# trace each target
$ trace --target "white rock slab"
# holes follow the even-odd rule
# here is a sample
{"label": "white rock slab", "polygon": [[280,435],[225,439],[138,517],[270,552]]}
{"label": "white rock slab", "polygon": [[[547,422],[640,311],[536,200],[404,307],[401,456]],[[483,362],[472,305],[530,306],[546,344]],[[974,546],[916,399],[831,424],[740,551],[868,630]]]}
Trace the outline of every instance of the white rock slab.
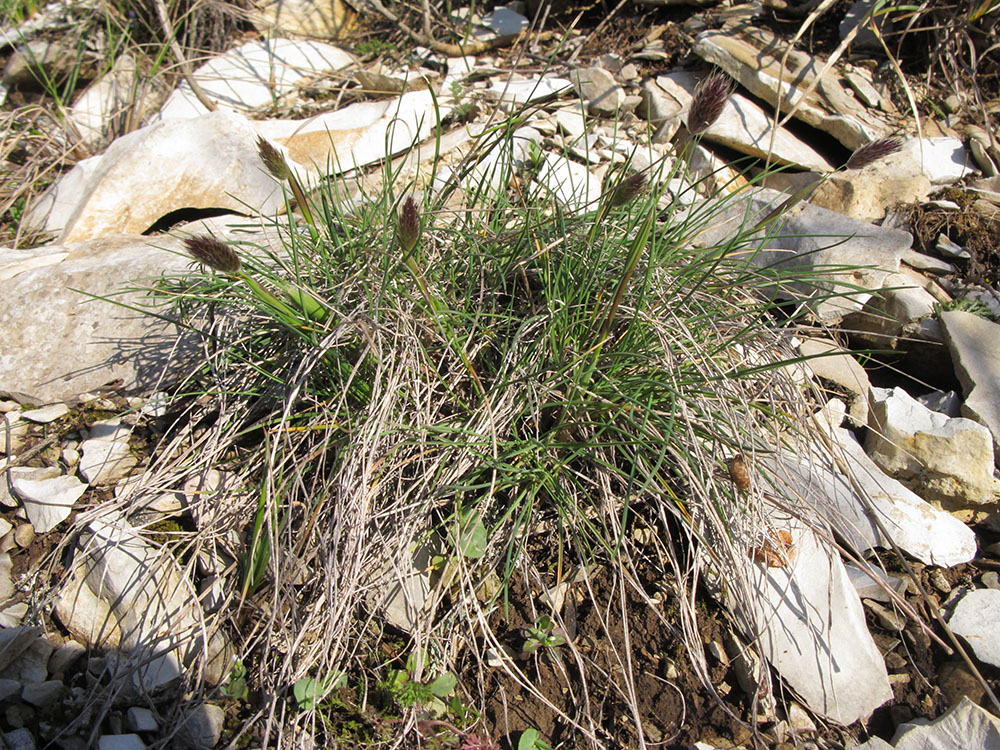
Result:
{"label": "white rock slab", "polygon": [[908,153],[921,168],[933,185],[951,184],[971,174],[975,171],[971,156],[965,148],[961,139],[948,137],[937,137],[933,138],[913,138],[904,142],[901,149],[902,153]]}
{"label": "white rock slab", "polygon": [[797,553],[795,561],[785,567],[769,567],[760,563],[752,563],[751,580],[756,596],[750,599],[750,628],[763,655],[813,710],[833,721],[846,725],[868,716],[893,696],[884,662],[868,630],[860,600],[837,553],[826,545],[802,522],[775,512],[771,520],[777,527],[790,531]]}
{"label": "white rock slab", "polygon": [[52,187],[28,213],[29,228],[46,232],[60,232],[60,243],[71,243],[109,234],[141,234],[166,214],[184,208],[224,209],[241,214],[254,210],[267,214],[283,210],[284,200],[280,187],[262,167],[256,148],[257,131],[244,116],[230,112],[220,111],[193,118],[158,122],[118,138],[103,155],[79,164]]}
{"label": "white rock slab", "polygon": [[99,738],[98,743],[98,750],[144,750],[147,746],[137,734],[124,734],[120,735],[104,735]]}
{"label": "white rock slab", "polygon": [[22,412],[22,417],[26,420],[41,424],[46,424],[54,421],[69,413],[69,407],[64,403],[50,405],[35,409]]}
{"label": "white rock slab", "polygon": [[111,69],[86,89],[67,111],[67,117],[75,126],[85,144],[93,150],[113,134],[115,121],[123,121],[126,115],[133,122],[144,122],[147,115],[159,107],[170,92],[162,75],[149,76],[139,69],[133,56],[126,53],[115,59]]}
{"label": "white rock slab", "polygon": [[948,622],[951,629],[968,643],[979,660],[994,666],[1000,666],[1000,591],[986,588],[970,591],[959,600]]}
{"label": "white rock slab", "polygon": [[747,25],[736,31],[729,29],[704,31],[697,36],[693,51],[706,60],[719,66],[753,94],[773,106],[780,101],[782,112],[786,113],[797,104],[796,118],[836,137],[843,145],[852,150],[871,141],[889,134],[889,127],[874,111],[860,104],[842,88],[836,74],[827,73],[807,98],[805,93],[813,84],[825,62],[794,48],[785,60],[786,43],[766,30]]}
{"label": "white rock slab", "polygon": [[141,707],[130,707],[126,713],[126,721],[128,726],[132,731],[139,732],[156,732],[159,728],[159,723],[150,709]]}
{"label": "white rock slab", "polygon": [[547,153],[535,181],[559,203],[574,213],[596,210],[600,199],[602,190],[600,181],[583,165],[556,154]]}
{"label": "white rock slab", "polygon": [[[734,93],[729,99],[718,121],[705,131],[703,138],[749,155],[764,158],[770,153],[773,163],[796,166],[819,172],[831,171],[833,167],[827,160],[810,146],[784,129],[779,130],[774,139],[773,150],[768,151],[771,147],[772,117],[756,104],[739,94]],[[696,75],[685,71],[679,71],[657,77],[656,83],[663,95],[673,98],[685,109],[690,107],[697,81]]]}
{"label": "white rock slab", "polygon": [[907,586],[906,580],[897,576],[890,575],[876,568],[869,566],[866,571],[851,563],[844,563],[849,578],[860,598],[865,599],[871,599],[883,602],[891,602],[892,598],[886,589],[900,595],[905,593]]}
{"label": "white rock slab", "polygon": [[[262,120],[252,124],[257,133],[286,148],[290,158],[304,169],[323,174],[335,174],[374,162],[403,151],[426,139],[438,122],[436,117],[445,118],[452,110],[447,101],[439,98],[439,108],[435,111],[432,93],[425,90],[410,92],[392,100],[355,103],[342,109],[302,121],[284,120]],[[434,143],[427,147],[433,155]]]}
{"label": "white rock slab", "polygon": [[529,21],[527,17],[507,7],[499,7],[483,17],[483,24],[500,37],[515,36],[528,27]]}
{"label": "white rock slab", "polygon": [[[765,462],[773,475],[772,484],[776,491],[783,487],[792,487],[805,503],[825,519],[859,553],[875,547],[891,548],[873,519],[873,511],[900,548],[924,563],[947,567],[972,560],[976,552],[975,533],[958,519],[924,501],[897,481],[885,475],[868,457],[849,431],[838,427],[829,432],[839,463],[828,456],[808,455],[783,451],[778,460]],[[839,470],[838,463],[852,472],[858,490]],[[868,498],[872,511],[868,508],[858,491]]]}
{"label": "white rock slab", "polygon": [[175,561],[167,554],[147,543],[119,512],[110,510],[91,522],[81,540],[81,548],[78,553],[84,566],[86,585],[97,597],[109,603],[121,633],[120,647],[133,666],[133,684],[138,689],[150,691],[174,681],[184,673],[195,658],[207,652],[208,662],[204,678],[211,684],[219,683],[228,668],[231,650],[221,632],[205,632],[195,592],[190,582],[184,579]]}
{"label": "white rock slab", "polygon": [[64,476],[40,480],[24,479],[13,473],[10,479],[12,488],[16,496],[20,498],[31,523],[37,533],[46,533],[68,518],[75,503],[86,491],[87,485],[74,476]]}
{"label": "white rock slab", "polygon": [[962,386],[965,399],[961,408],[962,414],[986,426],[993,436],[995,457],[1000,457],[1000,348],[995,343],[1000,340],[1000,325],[965,311],[947,311],[940,314],[945,340],[952,357],[956,374]]}
{"label": "white rock slab", "polygon": [[897,729],[894,741],[896,750],[952,750],[957,747],[966,750],[997,750],[1000,746],[1000,719],[963,696],[960,702],[935,721],[927,723],[917,720],[901,724]]}
{"label": "white rock slab", "polygon": [[614,116],[625,102],[625,93],[611,74],[599,67],[592,67],[572,72],[571,78],[575,88],[591,114],[610,117]]}
{"label": "white rock slab", "polygon": [[567,79],[552,77],[539,78],[520,81],[511,81],[503,80],[493,82],[487,92],[503,102],[513,104],[527,103],[556,94],[569,93],[572,89],[572,83]]}
{"label": "white rock slab", "polygon": [[15,592],[12,576],[12,561],[7,551],[0,554],[0,602],[3,602],[10,598]]}
{"label": "white rock slab", "polygon": [[966,504],[995,503],[1000,497],[1000,483],[994,477],[994,453],[992,436],[983,425],[967,418],[953,418],[925,407],[900,388],[887,389],[875,388],[871,391],[871,411],[865,445],[866,452],[881,469],[930,501],[950,501]]}
{"label": "white rock slab", "polygon": [[847,390],[852,396],[850,407],[850,415],[855,424],[862,426],[868,424],[868,392],[871,386],[867,372],[850,353],[828,340],[814,339],[804,339],[799,348],[799,353],[804,357],[810,357],[804,364],[817,376],[834,383]]}
{"label": "white rock slab", "polygon": [[99,422],[91,426],[89,438],[81,443],[80,448],[82,454],[78,467],[79,473],[91,484],[108,484],[125,476],[137,464],[137,458],[132,454],[128,443],[130,428],[122,423],[120,418]]}
{"label": "white rock slab", "polygon": [[[356,64],[354,57],[340,48],[317,41],[273,38],[267,40],[249,42],[209,61],[195,70],[193,76],[206,95],[218,105],[237,111],[247,111],[272,104],[276,97],[291,90],[298,83],[306,78],[329,74]],[[183,82],[168,99],[160,111],[159,118],[164,120],[197,117],[208,113],[187,83]]]}
{"label": "white rock slab", "polygon": [[[871,297],[869,290],[881,289],[887,274],[898,271],[901,256],[913,244],[910,233],[876,226],[807,204],[799,204],[798,208],[768,228],[768,236],[761,234],[748,237],[742,256],[754,267],[776,269],[789,267],[815,273],[814,280],[785,282],[779,294],[786,299],[794,292],[804,298],[819,297],[833,293],[840,294],[836,298],[816,300],[810,304],[814,315],[824,323],[837,323],[848,313],[860,309]],[[697,246],[704,247],[720,244],[736,233],[751,227],[785,202],[788,197],[771,189],[744,191],[744,196],[719,204],[718,214],[706,220],[706,229],[693,241]],[[838,267],[850,268],[840,271]]]}

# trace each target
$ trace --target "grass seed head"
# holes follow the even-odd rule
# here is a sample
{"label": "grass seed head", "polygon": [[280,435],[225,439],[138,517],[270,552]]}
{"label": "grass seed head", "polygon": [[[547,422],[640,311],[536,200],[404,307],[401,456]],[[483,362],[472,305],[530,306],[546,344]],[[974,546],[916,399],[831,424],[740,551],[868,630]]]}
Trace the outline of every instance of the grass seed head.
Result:
{"label": "grass seed head", "polygon": [[871,142],[856,149],[846,163],[846,169],[861,169],[887,156],[900,150],[902,143],[898,138],[883,138]]}
{"label": "grass seed head", "polygon": [[635,173],[620,182],[615,188],[611,196],[610,201],[612,207],[620,207],[634,200],[643,190],[646,184],[646,175],[642,173]]}
{"label": "grass seed head", "polygon": [[223,242],[211,236],[201,235],[185,239],[185,244],[189,254],[197,261],[219,272],[229,274],[235,274],[240,271],[241,263],[239,257],[233,249]]}
{"label": "grass seed head", "polygon": [[397,231],[400,244],[407,255],[413,252],[420,237],[421,229],[419,211],[415,200],[408,196],[399,209],[397,220]]}
{"label": "grass seed head", "polygon": [[291,170],[285,158],[275,146],[261,136],[257,140],[258,155],[270,174],[277,179],[283,181],[291,180],[292,176]]}
{"label": "grass seed head", "polygon": [[702,134],[718,120],[732,93],[732,82],[729,77],[717,72],[713,72],[699,83],[695,89],[691,106],[688,117],[688,131],[695,136]]}

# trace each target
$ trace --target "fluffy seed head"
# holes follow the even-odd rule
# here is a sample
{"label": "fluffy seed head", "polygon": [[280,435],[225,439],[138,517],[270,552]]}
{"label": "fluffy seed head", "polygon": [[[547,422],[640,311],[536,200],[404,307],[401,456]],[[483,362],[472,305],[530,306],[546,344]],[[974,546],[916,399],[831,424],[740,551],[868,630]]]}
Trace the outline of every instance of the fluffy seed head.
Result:
{"label": "fluffy seed head", "polygon": [[216,238],[204,235],[185,238],[185,245],[190,255],[197,261],[221,273],[234,274],[240,270],[241,264],[236,252],[229,246]]}
{"label": "fluffy seed head", "polygon": [[695,136],[702,134],[718,120],[732,92],[732,80],[719,72],[714,72],[699,83],[694,92],[691,106],[688,117],[688,131]]}
{"label": "fluffy seed head", "polygon": [[415,200],[411,197],[407,197],[398,211],[397,224],[397,232],[400,244],[407,255],[411,254],[419,240],[421,229],[419,211]]}
{"label": "fluffy seed head", "polygon": [[613,192],[610,198],[610,203],[612,207],[617,207],[625,205],[635,199],[643,190],[646,184],[646,175],[642,173],[635,173],[618,183]]}
{"label": "fluffy seed head", "polygon": [[257,143],[258,153],[261,160],[270,174],[277,179],[283,181],[290,180],[292,176],[291,170],[282,154],[268,141],[259,135]]}
{"label": "fluffy seed head", "polygon": [[883,138],[871,142],[856,149],[846,163],[846,169],[861,169],[899,150],[902,145],[901,140],[894,138]]}

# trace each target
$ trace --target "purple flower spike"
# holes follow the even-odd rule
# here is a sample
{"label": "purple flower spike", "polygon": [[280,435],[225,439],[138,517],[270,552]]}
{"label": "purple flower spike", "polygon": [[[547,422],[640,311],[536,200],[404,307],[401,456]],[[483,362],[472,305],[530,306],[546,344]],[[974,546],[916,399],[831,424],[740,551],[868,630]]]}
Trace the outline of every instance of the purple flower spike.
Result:
{"label": "purple flower spike", "polygon": [[235,251],[225,243],[211,236],[203,235],[187,238],[184,243],[190,255],[197,261],[217,271],[227,274],[237,274],[241,267],[241,263]]}
{"label": "purple flower spike", "polygon": [[620,182],[615,188],[610,199],[610,205],[613,207],[620,207],[634,200],[643,190],[646,184],[646,175],[642,173],[635,173]]}
{"label": "purple flower spike", "polygon": [[900,150],[902,143],[898,138],[882,138],[860,147],[853,152],[846,164],[846,169],[861,169],[883,158]]}
{"label": "purple flower spike", "polygon": [[409,255],[417,245],[421,231],[419,211],[415,200],[411,197],[407,197],[400,208],[398,214],[398,223],[397,228],[399,241],[405,253]]}
{"label": "purple flower spike", "polygon": [[714,72],[700,82],[695,89],[688,117],[688,130],[692,135],[697,136],[703,133],[719,119],[728,100],[732,93],[732,82],[730,78],[718,72]]}

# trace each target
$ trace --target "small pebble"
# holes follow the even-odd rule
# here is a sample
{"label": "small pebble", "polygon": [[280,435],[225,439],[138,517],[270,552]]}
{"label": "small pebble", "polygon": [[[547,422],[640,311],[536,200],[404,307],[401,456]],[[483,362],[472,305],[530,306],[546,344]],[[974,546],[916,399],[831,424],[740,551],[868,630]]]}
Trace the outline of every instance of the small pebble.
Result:
{"label": "small pebble", "polygon": [[33,527],[30,523],[24,523],[19,525],[18,525],[14,532],[14,540],[19,547],[24,548],[29,547],[35,537],[35,531]]}
{"label": "small pebble", "polygon": [[1000,574],[995,571],[990,571],[982,574],[980,581],[985,588],[1000,590]]}
{"label": "small pebble", "polygon": [[932,571],[929,575],[929,581],[932,586],[940,592],[944,594],[951,593],[952,587],[945,577],[942,570],[939,568]]}

